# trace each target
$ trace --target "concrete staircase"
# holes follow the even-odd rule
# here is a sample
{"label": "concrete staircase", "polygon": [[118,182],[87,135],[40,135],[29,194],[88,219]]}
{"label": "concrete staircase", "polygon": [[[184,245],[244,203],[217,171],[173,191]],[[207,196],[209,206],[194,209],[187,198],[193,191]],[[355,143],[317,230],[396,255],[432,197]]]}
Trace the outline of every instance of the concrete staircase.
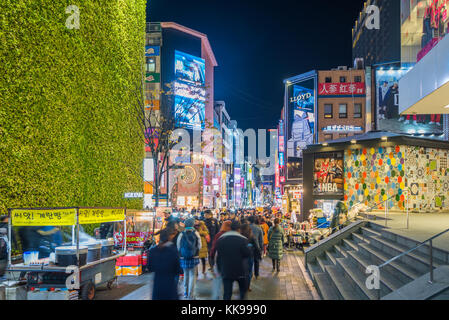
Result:
{"label": "concrete staircase", "polygon": [[[340,231],[325,243],[315,245],[310,251],[306,251],[306,260],[307,268],[319,292],[324,300],[378,300],[378,290],[369,290],[365,283],[369,274],[366,274],[366,268],[371,265],[379,265],[400,254],[416,246],[419,242],[397,235],[380,225],[365,221],[352,225]],[[414,298],[414,294],[420,292],[419,299],[443,299],[448,296],[449,288],[449,273],[446,277],[449,263],[449,252],[433,248],[434,267],[443,278],[448,277],[447,285],[430,286],[424,295],[419,285],[423,282],[424,276],[430,272],[429,257],[429,246],[424,246],[419,249],[404,256],[381,269],[380,274],[380,294],[387,299]],[[404,294],[395,296],[394,293],[401,288],[405,288]],[[444,268],[441,272],[439,268]]]}

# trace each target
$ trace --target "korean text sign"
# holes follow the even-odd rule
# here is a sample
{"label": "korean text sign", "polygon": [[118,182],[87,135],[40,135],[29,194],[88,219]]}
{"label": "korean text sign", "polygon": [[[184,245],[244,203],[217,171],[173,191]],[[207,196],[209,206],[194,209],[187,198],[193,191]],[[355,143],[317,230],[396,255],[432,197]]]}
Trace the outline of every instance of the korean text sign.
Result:
{"label": "korean text sign", "polygon": [[15,226],[67,226],[76,224],[76,208],[54,209],[48,208],[50,209],[11,209],[11,215],[12,225]]}

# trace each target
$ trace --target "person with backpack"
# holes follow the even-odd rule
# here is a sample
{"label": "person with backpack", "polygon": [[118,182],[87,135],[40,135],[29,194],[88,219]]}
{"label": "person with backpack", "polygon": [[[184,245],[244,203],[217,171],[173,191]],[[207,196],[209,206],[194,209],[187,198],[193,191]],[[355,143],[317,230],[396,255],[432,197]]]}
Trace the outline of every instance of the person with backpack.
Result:
{"label": "person with backpack", "polygon": [[180,261],[184,276],[184,297],[193,300],[195,299],[194,295],[196,280],[196,270],[199,263],[199,252],[202,246],[201,242],[201,238],[198,232],[194,228],[195,222],[195,218],[190,218],[185,221],[185,230],[178,236],[177,245],[178,250],[180,255]]}
{"label": "person with backpack", "polygon": [[249,225],[252,231],[255,240],[256,240],[259,249],[254,256],[253,267],[254,265],[254,275],[256,280],[258,279],[259,275],[260,261],[262,258],[264,243],[264,236],[263,238],[264,233],[261,227],[259,226],[257,217],[253,215],[248,218],[250,225]]}

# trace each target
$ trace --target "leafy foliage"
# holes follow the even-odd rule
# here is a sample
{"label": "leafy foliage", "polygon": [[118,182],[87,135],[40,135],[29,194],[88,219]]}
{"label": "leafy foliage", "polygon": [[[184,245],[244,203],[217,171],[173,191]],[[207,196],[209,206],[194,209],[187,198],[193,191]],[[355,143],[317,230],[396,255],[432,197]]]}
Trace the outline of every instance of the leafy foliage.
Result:
{"label": "leafy foliage", "polygon": [[[129,114],[129,107],[133,99],[132,86],[140,76],[145,38],[145,0],[58,0],[1,0],[0,5],[0,110],[0,214],[5,214],[8,207],[79,206],[124,206],[141,209],[141,200],[123,200],[123,193],[143,190],[142,179],[134,172],[140,172],[144,153],[144,145],[135,132],[138,125],[135,115]],[[65,24],[70,14],[65,13],[66,7],[73,4],[80,8],[80,29],[68,29]]]}

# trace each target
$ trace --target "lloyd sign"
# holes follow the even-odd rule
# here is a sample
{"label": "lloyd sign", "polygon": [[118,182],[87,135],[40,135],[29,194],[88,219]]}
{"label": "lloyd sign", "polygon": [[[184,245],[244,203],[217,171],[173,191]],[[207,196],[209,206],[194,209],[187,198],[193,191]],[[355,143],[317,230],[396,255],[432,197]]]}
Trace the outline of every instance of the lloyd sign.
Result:
{"label": "lloyd sign", "polygon": [[310,93],[306,93],[304,94],[300,94],[294,97],[291,97],[290,99],[290,103],[295,103],[301,101],[305,101],[311,98],[312,96],[312,94]]}

